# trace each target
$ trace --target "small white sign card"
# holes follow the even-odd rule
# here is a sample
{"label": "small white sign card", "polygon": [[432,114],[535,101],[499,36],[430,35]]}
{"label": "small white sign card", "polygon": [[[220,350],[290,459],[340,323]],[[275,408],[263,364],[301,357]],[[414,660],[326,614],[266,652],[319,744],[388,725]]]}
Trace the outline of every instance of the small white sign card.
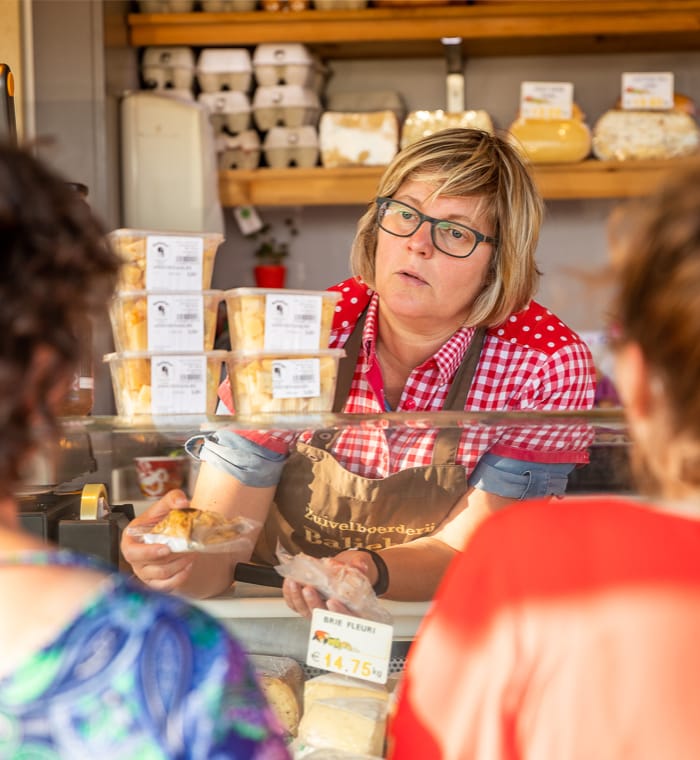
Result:
{"label": "small white sign card", "polygon": [[670,72],[624,72],[622,76],[622,83],[621,104],[623,110],[668,110],[674,107],[674,74]]}
{"label": "small white sign card", "polygon": [[547,82],[525,81],[521,83],[520,104],[520,114],[522,118],[527,119],[554,120],[571,118],[573,113],[573,82]]}

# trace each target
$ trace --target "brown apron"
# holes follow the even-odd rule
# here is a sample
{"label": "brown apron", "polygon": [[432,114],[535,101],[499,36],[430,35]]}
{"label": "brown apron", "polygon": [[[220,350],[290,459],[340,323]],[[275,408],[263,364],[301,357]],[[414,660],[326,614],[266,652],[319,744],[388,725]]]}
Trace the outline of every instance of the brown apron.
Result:
{"label": "brown apron", "polygon": [[[329,453],[341,430],[317,430],[308,444],[300,441],[285,465],[269,514],[254,553],[253,561],[276,565],[277,541],[292,554],[302,551],[313,556],[328,556],[353,547],[363,547],[377,551],[433,532],[468,488],[466,469],[455,463],[457,450],[462,431],[458,428],[443,428],[438,430],[431,465],[412,468],[378,479],[365,478],[347,470]],[[463,411],[485,336],[485,328],[478,328],[456,373],[443,409]],[[364,314],[345,345],[346,355],[340,366],[334,411],[342,409],[349,391],[360,350],[364,320]]]}

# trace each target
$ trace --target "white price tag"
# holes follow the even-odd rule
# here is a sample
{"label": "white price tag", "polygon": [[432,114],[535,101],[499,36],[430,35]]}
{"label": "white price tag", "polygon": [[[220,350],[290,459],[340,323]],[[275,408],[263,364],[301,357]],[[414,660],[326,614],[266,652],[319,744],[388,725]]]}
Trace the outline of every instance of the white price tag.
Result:
{"label": "white price tag", "polygon": [[163,236],[149,235],[146,239],[146,290],[171,290],[201,290],[203,273],[203,241],[201,237],[189,236]]}
{"label": "white price tag", "polygon": [[179,355],[154,355],[151,359],[151,411],[153,415],[162,414],[204,414],[206,410],[207,390],[206,383],[207,377],[206,354],[189,356]]}
{"label": "white price tag", "polygon": [[554,120],[571,118],[573,111],[573,84],[569,82],[538,82],[526,81],[521,83],[520,110],[521,117],[527,119]]}
{"label": "white price tag", "polygon": [[393,626],[353,616],[337,613],[322,609],[315,609],[312,615],[306,663],[309,666],[383,684],[387,681],[393,633]]}
{"label": "white price tag", "polygon": [[160,293],[156,295],[150,293],[147,298],[148,319],[147,336],[147,348],[152,351],[201,351],[204,343],[204,313],[203,296],[197,293],[183,294]]}
{"label": "white price tag", "polygon": [[272,351],[279,350],[308,350],[317,351],[319,347],[322,315],[322,305],[323,297],[319,295],[288,295],[282,292],[278,294],[267,294],[265,301],[265,322],[264,349]]}
{"label": "white price tag", "polygon": [[621,102],[623,110],[667,110],[672,108],[674,104],[674,76],[672,72],[624,72],[622,76],[622,91]]}
{"label": "white price tag", "polygon": [[310,358],[306,359],[280,359],[272,362],[272,395],[274,399],[297,398],[316,398],[321,395],[320,362],[319,358]]}

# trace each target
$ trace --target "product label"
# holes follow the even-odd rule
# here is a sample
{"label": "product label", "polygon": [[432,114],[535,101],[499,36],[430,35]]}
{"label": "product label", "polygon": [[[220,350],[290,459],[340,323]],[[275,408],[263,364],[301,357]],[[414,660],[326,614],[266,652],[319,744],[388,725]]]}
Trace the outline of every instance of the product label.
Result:
{"label": "product label", "polygon": [[320,359],[316,358],[306,359],[280,359],[272,362],[272,395],[274,399],[297,398],[314,398],[319,397],[321,392],[320,369]]}
{"label": "product label", "polygon": [[674,104],[674,76],[672,72],[627,72],[622,74],[622,89],[621,102],[623,110],[667,110],[672,108]]}
{"label": "product label", "polygon": [[353,616],[332,612],[318,608],[313,610],[306,660],[307,665],[337,673],[383,684],[387,681],[393,633],[393,626]]}
{"label": "product label", "polygon": [[203,296],[196,294],[160,294],[147,296],[148,321],[148,349],[152,351],[202,351],[204,341],[204,311]]}
{"label": "product label", "polygon": [[149,235],[146,239],[146,290],[201,290],[203,273],[203,241],[200,237],[190,236],[161,236]]}
{"label": "product label", "polygon": [[191,356],[171,355],[156,355],[151,358],[151,387],[152,391],[151,406],[151,414],[206,414],[207,389],[206,384],[206,355]]}
{"label": "product label", "polygon": [[319,295],[285,295],[282,290],[279,294],[268,294],[265,299],[265,324],[264,349],[273,351],[284,350],[318,350],[320,341],[322,306],[323,297]]}
{"label": "product label", "polygon": [[520,114],[522,118],[552,120],[571,119],[573,111],[573,83],[567,82],[540,82],[526,81],[521,83],[520,106]]}

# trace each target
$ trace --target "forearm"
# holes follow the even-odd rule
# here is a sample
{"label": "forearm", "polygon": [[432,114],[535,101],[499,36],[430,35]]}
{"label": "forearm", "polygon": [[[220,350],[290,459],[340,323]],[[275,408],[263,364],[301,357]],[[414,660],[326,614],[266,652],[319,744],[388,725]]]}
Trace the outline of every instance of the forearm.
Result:
{"label": "forearm", "polygon": [[[397,601],[426,601],[432,598],[446,570],[457,551],[442,541],[431,537],[424,537],[398,546],[394,546],[381,551],[381,557],[387,566],[389,577],[389,588],[382,598]],[[370,578],[374,584],[377,578]]]}

